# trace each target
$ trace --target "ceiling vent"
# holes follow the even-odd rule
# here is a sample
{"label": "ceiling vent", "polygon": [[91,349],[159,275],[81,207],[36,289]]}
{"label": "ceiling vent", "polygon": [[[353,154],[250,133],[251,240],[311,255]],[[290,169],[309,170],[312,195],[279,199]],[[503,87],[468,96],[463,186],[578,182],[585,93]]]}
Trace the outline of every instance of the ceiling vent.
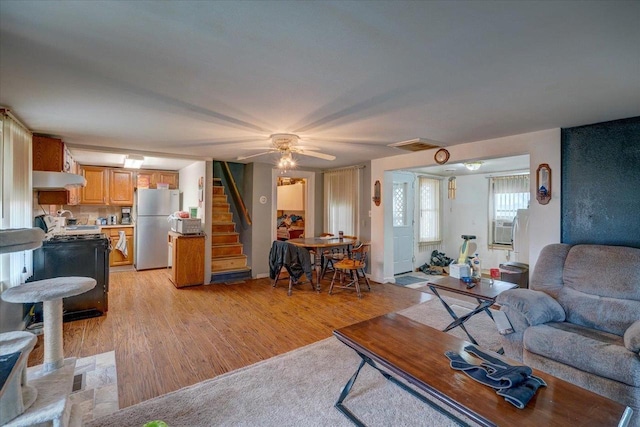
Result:
{"label": "ceiling vent", "polygon": [[389,144],[387,146],[413,152],[427,150],[440,147],[443,145],[441,143],[434,141],[427,140],[422,138],[415,139]]}

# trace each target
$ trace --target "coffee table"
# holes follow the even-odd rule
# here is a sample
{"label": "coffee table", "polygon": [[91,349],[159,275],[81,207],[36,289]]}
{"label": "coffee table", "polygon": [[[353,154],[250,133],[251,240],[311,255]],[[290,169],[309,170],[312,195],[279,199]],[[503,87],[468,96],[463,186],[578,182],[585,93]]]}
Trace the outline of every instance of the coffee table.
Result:
{"label": "coffee table", "polygon": [[[507,402],[492,389],[475,381],[462,372],[451,369],[444,351],[454,351],[462,354],[468,342],[395,313],[391,313],[333,331],[336,338],[354,350],[362,359],[354,375],[350,378],[340,394],[335,406],[355,424],[365,426],[344,404],[363,366],[367,364],[380,372],[386,378],[421,400],[463,425],[468,425],[457,417],[462,414],[481,426],[587,426],[627,426],[633,411],[628,407],[535,369],[533,374],[545,380],[548,386],[540,388],[524,409],[519,409]],[[425,394],[444,405],[440,407],[428,399]],[[495,355],[511,364],[518,364],[502,356]],[[414,385],[418,391],[408,386],[406,382]],[[370,404],[381,405],[385,403],[377,401]]]}
{"label": "coffee table", "polygon": [[[478,345],[477,341],[470,334],[463,324],[476,314],[485,311],[493,321],[493,316],[488,308],[495,302],[496,297],[502,292],[509,289],[517,288],[518,285],[508,282],[494,280],[484,279],[474,284],[473,288],[468,288],[466,283],[459,279],[450,276],[446,276],[441,278],[431,280],[426,284],[429,288],[439,299],[447,311],[454,320],[442,332],[446,332],[456,327],[460,327],[466,334],[472,343]],[[445,290],[450,292],[475,298],[478,303],[475,309],[459,318],[438,292],[437,289]]]}

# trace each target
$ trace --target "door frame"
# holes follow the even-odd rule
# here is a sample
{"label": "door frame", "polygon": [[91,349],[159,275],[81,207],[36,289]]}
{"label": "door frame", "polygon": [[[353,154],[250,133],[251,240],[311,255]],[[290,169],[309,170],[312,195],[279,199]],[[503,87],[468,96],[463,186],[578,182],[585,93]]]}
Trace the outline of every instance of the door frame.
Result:
{"label": "door frame", "polygon": [[304,220],[305,228],[304,233],[305,237],[311,237],[315,236],[315,187],[316,173],[314,172],[299,170],[293,170],[282,173],[283,172],[275,167],[272,171],[272,210],[271,227],[272,241],[277,240],[277,183],[279,177],[301,178],[306,179],[305,206],[305,216]]}

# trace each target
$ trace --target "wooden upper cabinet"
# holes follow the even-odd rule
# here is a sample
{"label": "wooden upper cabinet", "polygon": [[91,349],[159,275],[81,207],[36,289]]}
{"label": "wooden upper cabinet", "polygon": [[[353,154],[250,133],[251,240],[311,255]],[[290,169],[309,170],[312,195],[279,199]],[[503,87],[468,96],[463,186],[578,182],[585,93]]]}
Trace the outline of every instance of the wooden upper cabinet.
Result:
{"label": "wooden upper cabinet", "polygon": [[108,176],[109,168],[94,166],[82,166],[80,169],[80,174],[87,180],[87,185],[81,189],[80,198],[80,204],[104,205],[108,204],[108,181]]}
{"label": "wooden upper cabinet", "polygon": [[140,170],[136,174],[136,188],[145,188],[156,189],[158,183],[165,183],[169,184],[169,189],[178,189],[178,180],[179,174],[178,172],[166,171]]}
{"label": "wooden upper cabinet", "polygon": [[109,169],[109,190],[108,192],[110,205],[129,206],[133,205],[134,193],[134,171],[121,169]]}
{"label": "wooden upper cabinet", "polygon": [[169,189],[178,189],[178,173],[174,172],[159,171],[154,173],[155,179],[155,184],[157,187],[157,183],[169,183]]}
{"label": "wooden upper cabinet", "polygon": [[61,139],[42,136],[34,135],[32,141],[32,148],[33,170],[38,171],[43,171],[62,172],[64,169],[64,144]]}

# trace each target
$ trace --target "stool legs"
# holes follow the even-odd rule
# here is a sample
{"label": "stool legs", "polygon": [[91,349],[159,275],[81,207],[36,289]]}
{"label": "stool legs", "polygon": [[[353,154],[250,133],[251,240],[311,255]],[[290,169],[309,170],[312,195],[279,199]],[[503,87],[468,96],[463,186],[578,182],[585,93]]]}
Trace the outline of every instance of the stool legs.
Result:
{"label": "stool legs", "polygon": [[44,356],[43,371],[50,372],[60,368],[64,365],[63,338],[63,304],[62,299],[53,299],[55,300],[43,301]]}

